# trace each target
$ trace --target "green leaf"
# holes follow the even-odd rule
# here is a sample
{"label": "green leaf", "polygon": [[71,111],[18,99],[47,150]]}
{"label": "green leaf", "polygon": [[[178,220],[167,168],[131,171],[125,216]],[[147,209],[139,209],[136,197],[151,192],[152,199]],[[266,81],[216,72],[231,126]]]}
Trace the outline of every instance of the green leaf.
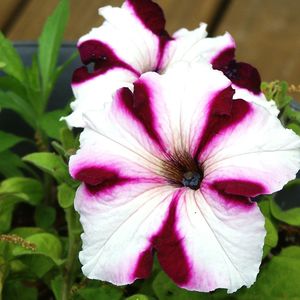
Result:
{"label": "green leaf", "polygon": [[296,122],[294,123],[300,124],[300,112],[296,110],[295,110],[290,106],[286,106],[283,113],[285,117],[286,117],[292,122]]}
{"label": "green leaf", "polygon": [[20,201],[17,197],[12,196],[8,196],[4,199],[1,199],[0,202],[0,233],[4,233],[10,230],[12,220],[12,216],[14,209],[15,205]]}
{"label": "green leaf", "polygon": [[300,260],[300,247],[298,246],[289,246],[289,247],[282,249],[281,254],[280,252],[281,257],[293,258],[294,259]]}
{"label": "green leaf", "polygon": [[286,127],[293,130],[297,135],[300,135],[300,125],[299,125],[295,123],[289,123]]}
{"label": "green leaf", "polygon": [[270,208],[270,203],[273,198],[269,195],[262,195],[264,196],[260,196],[258,203],[260,210],[264,216],[265,217],[270,219],[272,218]]}
{"label": "green leaf", "polygon": [[25,140],[25,138],[17,136],[13,134],[8,133],[0,130],[0,142],[1,140],[0,147],[0,152],[1,152],[8,149],[21,142]]}
{"label": "green leaf", "polygon": [[41,202],[44,195],[44,191],[41,183],[37,180],[31,178],[19,177],[15,177],[4,180],[0,185],[0,199],[6,196],[11,196],[12,195],[19,198],[23,201],[27,202],[32,205],[36,205]]}
{"label": "green leaf", "polygon": [[39,71],[39,67],[38,62],[37,55],[35,54],[32,59],[32,63],[31,66],[26,69],[28,81],[28,85],[31,89],[35,91],[40,92],[41,88],[40,76]]}
{"label": "green leaf", "polygon": [[26,93],[26,90],[24,86],[17,80],[13,77],[9,76],[0,76],[0,89],[6,92],[9,91],[13,92],[19,96],[19,97],[23,97]]}
{"label": "green leaf", "polygon": [[27,167],[26,166],[19,156],[7,150],[7,151],[0,152],[0,174],[4,175],[6,177],[21,176],[24,174],[20,171],[21,167],[22,169]]}
{"label": "green leaf", "polygon": [[65,121],[60,121],[60,119],[64,114],[65,116],[65,110],[56,110],[44,114],[41,120],[41,126],[45,133],[50,137],[57,140],[60,140],[60,130],[67,127]]}
{"label": "green leaf", "polygon": [[62,128],[60,132],[60,139],[62,143],[64,149],[67,150],[71,150],[75,151],[78,147],[79,145],[78,141],[74,136],[72,131],[68,128]]}
{"label": "green leaf", "polygon": [[137,295],[133,295],[125,299],[126,300],[150,300],[150,298],[148,296],[140,294],[135,294]]}
{"label": "green leaf", "polygon": [[53,279],[51,281],[51,289],[54,295],[56,300],[61,300],[62,298],[63,283],[63,279],[62,275],[58,275]]}
{"label": "green leaf", "polygon": [[299,283],[300,273],[300,247],[293,247],[291,250],[290,247],[281,252],[278,256],[274,256],[268,264],[265,264],[260,273],[255,284],[249,289],[242,289],[237,295],[240,300],[264,299],[280,300],[283,299],[299,299],[300,297]]}
{"label": "green leaf", "polygon": [[30,273],[34,275],[39,278],[41,278],[53,268],[56,266],[56,265],[52,259],[43,255],[35,254],[37,255],[25,255],[21,257],[22,262],[27,266],[30,271]]}
{"label": "green leaf", "polygon": [[276,247],[276,246],[278,242],[278,235],[277,230],[273,223],[267,218],[265,218],[265,228],[267,232],[264,243],[263,253],[263,257],[266,257],[269,253],[272,248]]}
{"label": "green leaf", "polygon": [[68,66],[78,57],[78,51],[74,51],[71,55],[63,64],[56,68],[56,69],[54,77],[54,81],[55,83],[57,79]]}
{"label": "green leaf", "polygon": [[58,186],[58,201],[60,206],[65,209],[71,207],[73,204],[75,196],[75,190],[71,188],[71,187],[64,183]]}
{"label": "green leaf", "polygon": [[270,204],[271,212],[274,218],[282,222],[286,223],[290,225],[296,226],[300,226],[300,208],[294,208],[287,210],[282,210],[279,206],[275,201],[276,200],[272,200]]}
{"label": "green leaf", "polygon": [[7,281],[5,284],[3,293],[3,297],[2,299],[12,300],[16,299],[21,300],[37,300],[38,298],[38,293],[37,289],[27,284],[20,281],[14,281]]}
{"label": "green leaf", "polygon": [[43,171],[51,175],[52,176],[60,183],[66,182],[72,184],[73,182],[69,175],[68,171],[67,166],[62,160],[60,157],[53,153],[43,152],[39,152],[37,153],[33,153],[28,155],[24,157],[23,158],[24,161],[31,163]]}
{"label": "green leaf", "polygon": [[15,49],[9,40],[5,38],[5,37],[1,31],[0,32],[0,56],[2,64],[2,70],[6,73],[12,76],[21,82],[25,82],[25,76],[24,67],[20,57]]}
{"label": "green leaf", "polygon": [[34,219],[37,226],[44,229],[49,229],[54,223],[56,219],[56,211],[53,207],[42,205],[41,205],[37,207],[35,211]]}
{"label": "green leaf", "polygon": [[20,246],[16,246],[13,251],[13,255],[15,256],[28,255],[42,255],[50,258],[55,263],[59,266],[62,262],[61,258],[62,252],[62,246],[60,241],[55,235],[48,233],[36,233],[24,239],[27,241],[35,245],[36,245],[36,251],[34,251],[27,249],[23,248]]}
{"label": "green leaf", "polygon": [[18,227],[11,230],[10,234],[14,234],[21,237],[25,239],[26,238],[30,236],[38,233],[42,233],[43,231],[42,229],[35,227]]}
{"label": "green leaf", "polygon": [[48,18],[44,26],[43,31],[39,39],[38,60],[42,78],[42,84],[44,90],[49,92],[51,89],[53,81],[55,74],[55,70],[57,59],[65,28],[68,20],[69,14],[69,2],[66,0],[61,0],[59,4],[56,8],[52,15]]}
{"label": "green leaf", "polygon": [[88,288],[80,289],[77,293],[85,300],[118,300],[122,298],[122,291],[118,288],[115,287],[111,285],[102,285],[104,286],[100,286],[97,288]]}
{"label": "green leaf", "polygon": [[43,101],[41,101],[43,96],[42,92],[41,81],[38,62],[37,59],[37,54],[35,53],[32,59],[32,63],[31,66],[26,69],[27,79],[28,83],[27,84],[27,98],[29,103],[30,101],[31,106],[38,116],[42,115],[44,111],[44,105]]}
{"label": "green leaf", "polygon": [[182,289],[176,286],[169,278],[165,273],[161,272],[160,272],[155,279],[153,283],[153,289],[155,293],[159,300],[196,300],[207,299],[206,294],[197,292],[193,292]]}
{"label": "green leaf", "polygon": [[29,103],[27,101],[17,94],[13,92],[9,91],[6,92],[0,91],[0,107],[2,108],[9,109],[14,111],[22,117],[26,123],[30,125],[32,128],[36,128],[37,123],[36,122],[36,116],[33,109]]}

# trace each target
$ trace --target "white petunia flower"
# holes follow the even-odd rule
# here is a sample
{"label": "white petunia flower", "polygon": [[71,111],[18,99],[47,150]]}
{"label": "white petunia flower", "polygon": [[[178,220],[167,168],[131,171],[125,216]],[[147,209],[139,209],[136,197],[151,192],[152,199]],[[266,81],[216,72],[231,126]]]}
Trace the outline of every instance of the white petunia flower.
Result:
{"label": "white petunia flower", "polygon": [[233,100],[234,92],[231,81],[221,72],[212,68],[209,63],[178,63],[162,74],[151,72],[140,75],[133,85],[119,89],[109,104],[101,110],[85,112],[84,116],[86,127],[81,136],[81,149],[70,159],[70,171],[73,177],[82,182],[76,194],[75,203],[84,231],[82,235],[83,248],[80,254],[83,273],[89,278],[107,281],[119,285],[129,284],[138,278],[150,276],[154,252],[156,252],[161,267],[178,286],[191,290],[208,292],[222,287],[232,293],[244,285],[248,287],[254,283],[260,266],[265,235],[264,218],[255,202],[250,199],[261,194],[269,194],[281,189],[285,183],[294,178],[300,164],[300,139],[291,131],[282,127],[279,120],[262,106],[239,99]]}
{"label": "white petunia flower", "polygon": [[229,33],[215,38],[207,38],[206,24],[200,24],[200,27],[192,31],[181,29],[171,37],[165,29],[165,21],[163,12],[157,4],[149,0],[126,0],[121,8],[108,6],[104,7],[98,10],[105,20],[102,26],[93,29],[87,34],[80,38],[78,46],[82,61],[85,66],[79,68],[73,73],[72,87],[76,99],[72,104],[73,113],[65,118],[69,126],[80,127],[85,126],[82,116],[85,111],[101,109],[104,103],[118,88],[127,87],[144,73],[150,71],[163,73],[174,64],[181,61],[190,62],[196,62],[204,58],[212,64],[214,68],[221,70],[233,83],[237,94],[234,98],[239,98],[241,92],[245,101],[253,101],[272,109],[278,115],[277,109],[268,102],[260,91],[260,76],[256,69],[245,63],[237,63],[234,58],[235,43]]}

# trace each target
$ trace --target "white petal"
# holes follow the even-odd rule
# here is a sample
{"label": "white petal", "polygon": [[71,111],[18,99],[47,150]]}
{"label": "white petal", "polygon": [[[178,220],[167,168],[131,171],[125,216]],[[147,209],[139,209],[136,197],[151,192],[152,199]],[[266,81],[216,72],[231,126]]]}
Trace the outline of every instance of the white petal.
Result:
{"label": "white petal", "polygon": [[218,288],[226,288],[230,294],[244,285],[248,287],[253,284],[257,276],[262,255],[262,250],[265,234],[264,223],[264,219],[257,205],[253,204],[250,208],[245,210],[234,206],[230,208],[223,205],[224,199],[203,184],[201,191],[187,191],[183,197],[181,197],[177,207],[177,219],[176,228],[185,252],[190,269],[188,279],[179,285],[185,288],[192,290],[208,292]]}
{"label": "white petal", "polygon": [[96,196],[89,199],[82,187],[77,191],[75,203],[75,208],[80,214],[80,220],[83,226],[84,232],[82,235],[83,249],[80,253],[79,257],[83,266],[82,271],[88,278],[101,280],[110,282],[118,285],[122,285],[131,283],[137,278],[148,276],[151,271],[152,263],[152,257],[150,252],[148,261],[143,261],[143,257],[149,250],[152,235],[158,230],[165,216],[171,197],[172,193],[169,188],[160,188],[149,185],[136,185],[131,188],[130,187],[117,189],[108,197],[100,198]]}
{"label": "white petal", "polygon": [[265,187],[265,193],[272,193],[279,190],[290,180],[295,178],[296,174],[300,167],[300,138],[291,130],[283,128],[279,120],[266,109],[260,105],[248,103],[250,110],[240,121],[228,128],[216,137],[208,146],[206,150],[202,152],[202,158],[205,162],[205,168],[207,176],[231,178],[239,178],[258,182]]}

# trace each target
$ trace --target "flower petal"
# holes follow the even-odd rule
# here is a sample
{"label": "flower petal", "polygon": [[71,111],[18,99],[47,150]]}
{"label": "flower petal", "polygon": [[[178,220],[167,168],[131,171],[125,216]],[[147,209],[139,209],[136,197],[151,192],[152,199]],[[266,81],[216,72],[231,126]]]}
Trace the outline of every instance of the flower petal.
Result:
{"label": "flower petal", "polygon": [[99,10],[100,14],[106,19],[102,26],[92,29],[90,33],[80,38],[78,48],[82,62],[86,65],[79,68],[74,72],[72,80],[72,88],[76,99],[72,104],[73,113],[65,119],[70,126],[79,127],[83,127],[82,113],[91,110],[95,110],[102,106],[104,102],[111,102],[111,96],[118,88],[127,86],[138,78],[141,73],[150,70],[156,70],[160,68],[162,57],[169,40],[171,39],[164,28],[165,24],[164,14],[158,5],[149,0],[138,1],[132,0],[127,0],[121,8],[108,6],[104,7]]}
{"label": "flower petal", "polygon": [[[233,87],[236,91],[236,99],[241,98],[247,101],[254,102],[267,108],[275,114],[278,114],[278,111],[272,103],[266,100],[260,90],[261,79],[257,70],[249,64],[243,63],[239,63],[235,61],[235,51],[236,45],[234,40],[229,33],[212,38],[206,38],[206,24],[200,24],[200,27],[192,31],[182,29],[175,33],[171,42],[166,50],[164,60],[164,70],[179,61],[196,62],[204,58],[206,60],[212,64],[214,69],[220,70],[233,82]],[[243,97],[240,96],[242,93]]]}
{"label": "flower petal", "polygon": [[181,61],[190,62],[198,61],[200,57],[204,54],[203,44],[206,39],[207,33],[206,29],[208,24],[201,23],[199,27],[192,31],[190,31],[184,28],[179,30],[172,35],[173,39],[165,50],[162,63],[162,70],[165,71],[169,67],[178,62],[183,62]]}
{"label": "flower petal", "polygon": [[[140,182],[149,182],[164,183],[163,179],[157,175],[159,171],[158,159],[151,154],[133,144],[133,147],[128,147],[128,145],[120,143],[121,139],[109,137],[98,133],[88,128],[87,128],[80,134],[80,148],[75,155],[71,156],[69,166],[71,175],[76,179],[86,183],[90,187],[99,185],[97,183],[101,178],[102,170],[109,170],[113,169],[113,173],[118,175],[112,177],[117,177],[122,180],[127,178],[129,183],[134,179]],[[124,138],[129,140],[129,136]],[[90,177],[93,182],[89,182]],[[96,175],[90,175],[94,173]]]}
{"label": "flower petal", "polygon": [[158,5],[149,0],[136,1],[134,0],[127,0],[121,8],[108,6],[100,8],[99,12],[104,17],[105,21],[102,26],[92,29],[91,32],[80,38],[79,43],[79,49],[84,63],[94,61],[96,64],[103,55],[106,58],[104,64],[113,67],[122,67],[133,71],[140,74],[149,70],[154,70],[158,68],[160,58],[164,48],[170,38],[164,28],[165,24],[164,16],[162,11]]}
{"label": "flower petal", "polygon": [[[266,109],[253,103],[248,103],[242,100],[234,100],[234,103],[231,115],[227,121],[231,124],[223,129],[201,150],[200,161],[204,161],[205,176],[213,179],[218,178],[239,179],[258,182],[265,188],[264,193],[272,193],[281,189],[285,183],[294,178],[300,166],[300,141],[298,136],[291,130],[283,128],[279,120]],[[244,109],[244,114],[242,118],[240,117]],[[238,123],[233,121],[239,119]]]}
{"label": "flower petal", "polygon": [[[131,83],[137,78],[136,75],[128,70],[119,68],[114,68],[110,70],[107,70],[105,74],[100,74],[96,77],[92,77],[88,80],[81,83],[73,83],[72,88],[75,98],[75,100],[71,103],[71,107],[73,111],[71,114],[64,118],[70,127],[84,127],[85,124],[83,118],[83,114],[88,111],[97,111],[101,110],[106,103],[111,103],[112,97],[116,90],[122,87],[126,87],[131,86]],[[82,67],[82,72],[84,73],[87,71]],[[77,70],[74,74],[77,72],[81,72]]]}
{"label": "flower petal", "polygon": [[83,244],[83,249],[80,253],[80,260],[83,265],[83,273],[90,278],[108,281],[119,285],[131,283],[137,278],[147,277],[151,271],[152,265],[152,252],[148,252],[152,237],[160,227],[167,213],[168,207],[172,198],[173,188],[167,185],[164,179],[155,174],[155,163],[147,157],[147,152],[140,153],[130,150],[102,135],[87,128],[81,135],[81,149],[70,160],[70,173],[76,179],[83,182],[77,191],[75,199],[75,208],[80,214],[80,220],[83,226],[84,232],[82,236]]}
{"label": "flower petal", "polygon": [[[222,115],[230,108],[234,92],[230,86],[230,81],[219,71],[212,69],[211,65],[206,62],[192,64],[182,63],[175,65],[162,75],[152,72],[145,73],[136,81],[132,92],[128,89],[121,89],[116,95],[110,112],[96,113],[86,113],[87,125],[101,133],[110,128],[118,127],[121,131],[125,131],[129,134],[143,147],[160,158],[165,158],[170,153],[181,150],[194,154],[197,150],[197,144],[209,118],[208,110],[214,106],[214,113]],[[108,113],[111,119],[104,122]],[[182,74],[186,74],[183,78]]]}
{"label": "flower petal", "polygon": [[82,235],[83,248],[79,256],[80,260],[83,265],[82,269],[84,274],[91,279],[96,279],[110,282],[118,285],[122,285],[132,283],[135,279],[149,277],[152,267],[152,252],[149,252],[149,247],[151,243],[151,238],[158,229],[163,221],[172,195],[172,190],[168,187],[162,187],[152,184],[146,184],[137,183],[120,186],[115,188],[108,193],[91,195],[87,193],[83,186],[78,189],[75,200],[75,208],[80,214],[80,220],[83,226],[84,232]]}
{"label": "flower petal", "polygon": [[[178,285],[187,289],[206,292],[214,290],[217,288],[226,288],[230,293],[235,291],[243,285],[251,286],[255,280],[258,272],[262,254],[262,250],[265,234],[264,223],[264,219],[256,203],[253,203],[245,209],[231,203],[231,196],[228,195],[224,196],[213,189],[209,186],[203,183],[201,187],[201,191],[195,191],[187,190],[179,199],[176,209],[176,231],[186,256],[187,272],[180,277],[176,273],[169,270],[165,270],[167,273]],[[179,269],[182,261],[178,259],[175,263]],[[170,258],[172,253],[168,253]]]}

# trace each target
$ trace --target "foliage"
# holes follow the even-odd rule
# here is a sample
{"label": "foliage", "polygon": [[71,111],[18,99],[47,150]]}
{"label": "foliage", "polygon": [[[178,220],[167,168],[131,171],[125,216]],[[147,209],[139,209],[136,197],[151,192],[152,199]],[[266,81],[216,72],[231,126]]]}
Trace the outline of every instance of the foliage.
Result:
{"label": "foliage", "polygon": [[[249,289],[243,288],[234,294],[228,295],[221,289],[209,294],[190,292],[179,288],[156,266],[151,278],[137,282],[130,286],[118,287],[102,282],[89,280],[82,275],[78,259],[81,229],[79,218],[73,207],[73,200],[78,183],[70,177],[67,167],[68,160],[78,146],[78,139],[59,118],[66,113],[65,109],[48,112],[46,108],[52,91],[61,71],[70,63],[74,56],[61,66],[57,66],[57,59],[69,11],[69,0],[61,0],[58,6],[46,23],[39,40],[38,49],[30,67],[25,66],[11,42],[0,32],[0,68],[4,74],[0,79],[0,108],[16,112],[33,130],[34,134],[30,139],[7,132],[0,131],[0,288],[0,299],[33,299],[117,300],[121,299],[136,300],[251,299],[299,299],[298,279],[300,275],[300,208],[282,209],[276,201],[276,194],[259,199],[260,208],[265,217],[266,236],[261,269],[257,282]],[[300,135],[300,113],[291,107],[291,98],[288,94],[288,83],[277,81],[270,83],[262,83],[262,89],[269,100],[273,99],[280,111],[280,118],[284,125]],[[21,158],[14,149],[19,144],[28,144],[35,149]],[[294,180],[285,187],[286,192],[300,184],[300,180]]]}

